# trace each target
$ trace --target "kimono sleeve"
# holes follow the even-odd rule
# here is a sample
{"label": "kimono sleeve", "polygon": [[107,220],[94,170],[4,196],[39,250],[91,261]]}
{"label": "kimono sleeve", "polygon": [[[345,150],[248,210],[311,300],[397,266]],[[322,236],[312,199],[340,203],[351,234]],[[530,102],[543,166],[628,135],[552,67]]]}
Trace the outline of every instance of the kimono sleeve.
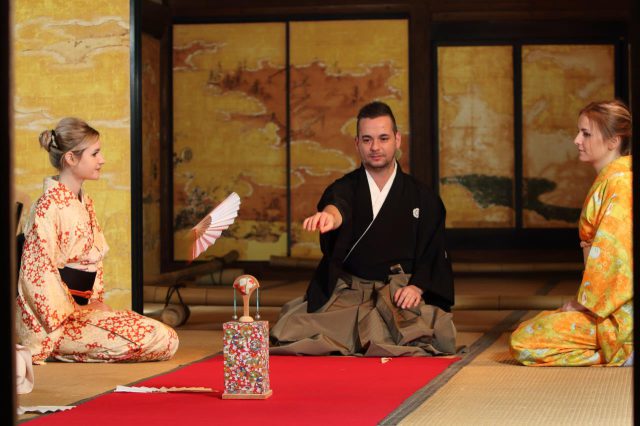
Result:
{"label": "kimono sleeve", "polygon": [[37,205],[34,210],[32,223],[26,234],[21,265],[20,286],[19,284],[20,294],[31,308],[37,319],[49,333],[58,328],[75,310],[75,305],[67,287],[61,279],[58,269],[58,259],[62,257],[61,248],[65,238],[65,230],[60,229],[58,221],[59,208],[53,203],[44,202]]}
{"label": "kimono sleeve", "polygon": [[355,181],[350,174],[332,183],[324,192],[317,205],[317,210],[321,211],[328,205],[334,205],[339,211],[342,217],[342,223],[340,228],[320,234],[320,245],[323,256],[311,279],[306,292],[307,308],[308,312],[314,312],[324,305],[333,291],[337,277],[337,272],[340,268],[337,258],[342,259],[346,251],[343,243],[339,243],[339,240],[343,241],[345,236],[350,234],[351,226],[352,206]]}
{"label": "kimono sleeve", "polygon": [[631,299],[633,282],[631,238],[632,238],[632,207],[631,188],[629,182],[623,179],[604,181],[602,188],[594,193],[595,200],[589,200],[588,205],[600,205],[597,209],[592,208],[586,211],[588,222],[596,228],[595,235],[586,261],[584,274],[577,296],[578,302],[600,317],[604,318],[610,315]]}
{"label": "kimono sleeve", "polygon": [[451,264],[446,251],[445,238],[445,222],[446,210],[441,200],[435,195],[425,196],[426,200],[421,203],[421,218],[418,236],[417,250],[414,270],[409,283],[423,289],[423,297],[427,303],[439,306],[446,310],[454,304],[454,291]]}
{"label": "kimono sleeve", "polygon": [[343,221],[351,217],[354,189],[352,185],[344,179],[336,181],[326,188],[321,198],[318,203],[317,209],[320,213],[327,205],[334,205],[339,211],[343,219]]}
{"label": "kimono sleeve", "polygon": [[[91,224],[94,231],[94,248],[97,248],[101,253],[103,259],[109,249],[100,226],[97,219],[94,207],[93,200],[88,196],[86,196],[85,201],[87,210],[89,213]],[[89,300],[89,303],[96,302],[104,302],[104,275],[103,260],[96,261],[96,276],[92,290],[92,295]]]}
{"label": "kimono sleeve", "polygon": [[101,260],[97,265],[97,272],[95,281],[93,286],[91,299],[89,299],[89,303],[95,302],[99,302],[104,303],[104,274],[103,263]]}

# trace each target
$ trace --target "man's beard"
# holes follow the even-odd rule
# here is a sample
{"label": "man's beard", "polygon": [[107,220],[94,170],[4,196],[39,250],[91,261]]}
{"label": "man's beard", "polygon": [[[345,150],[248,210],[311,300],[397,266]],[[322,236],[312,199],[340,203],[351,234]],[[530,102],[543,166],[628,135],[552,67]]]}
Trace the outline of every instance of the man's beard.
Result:
{"label": "man's beard", "polygon": [[372,164],[369,159],[369,161],[365,161],[365,163],[369,168],[379,170],[383,169],[388,168],[390,167],[394,160],[394,158],[390,158],[392,159],[388,160],[381,164]]}

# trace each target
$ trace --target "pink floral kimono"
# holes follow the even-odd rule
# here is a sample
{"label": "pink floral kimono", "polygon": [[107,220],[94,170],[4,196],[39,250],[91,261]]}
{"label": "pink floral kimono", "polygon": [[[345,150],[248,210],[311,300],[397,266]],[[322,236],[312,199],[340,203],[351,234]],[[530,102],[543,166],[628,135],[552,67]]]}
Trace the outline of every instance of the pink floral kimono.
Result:
{"label": "pink floral kimono", "polygon": [[178,338],[174,330],[157,321],[129,311],[79,310],[67,284],[61,278],[60,270],[67,268],[96,274],[92,287],[85,296],[89,304],[103,301],[103,266],[102,261],[108,250],[104,236],[97,222],[92,200],[84,193],[79,197],[52,177],[45,181],[45,191],[32,208],[25,227],[25,242],[19,275],[16,322],[17,342],[31,350],[34,363],[40,363],[49,358],[70,362],[129,362],[167,360],[173,356],[178,346]]}

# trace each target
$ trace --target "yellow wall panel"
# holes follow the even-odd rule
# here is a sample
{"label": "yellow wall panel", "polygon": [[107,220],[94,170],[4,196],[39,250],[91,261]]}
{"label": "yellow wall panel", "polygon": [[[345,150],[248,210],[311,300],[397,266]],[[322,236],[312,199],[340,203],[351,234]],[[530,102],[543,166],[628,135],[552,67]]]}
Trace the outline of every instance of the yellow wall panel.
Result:
{"label": "yellow wall panel", "polygon": [[513,227],[515,223],[513,200],[514,156],[513,103],[513,70],[511,46],[467,46],[463,47],[438,47],[438,102],[440,194],[447,209],[447,226],[453,228]]}
{"label": "yellow wall panel", "polygon": [[392,109],[402,136],[402,146],[398,154],[403,171],[409,172],[409,131],[408,20],[358,20],[290,22],[290,52],[291,74],[290,96],[291,114],[291,174],[292,240],[291,255],[298,257],[318,257],[320,253],[317,234],[305,232],[301,229],[303,219],[316,211],[316,205],[325,188],[336,179],[358,167],[360,163],[354,143],[357,113],[366,103],[376,100],[387,102]]}
{"label": "yellow wall panel", "polygon": [[614,98],[614,45],[525,45],[522,49],[523,158],[524,193],[523,202],[523,223],[525,227],[562,227],[575,226],[583,201],[595,175],[592,166],[580,162],[573,141],[577,133],[577,113],[591,101],[605,100]]}
{"label": "yellow wall panel", "polygon": [[270,255],[286,255],[286,148],[285,23],[259,23],[248,24],[175,25],[173,36],[173,64],[174,236],[174,258],[181,261],[189,258],[192,239],[190,229],[233,190],[240,195],[242,202],[237,221],[201,258],[221,255],[232,249],[238,250],[242,260],[268,260]]}
{"label": "yellow wall panel", "polygon": [[60,119],[66,116],[78,116],[100,131],[106,162],[100,182],[85,182],[85,189],[94,199],[98,216],[111,249],[105,261],[106,301],[115,308],[129,308],[131,304],[131,289],[130,126],[129,0],[114,0],[109,2],[49,0],[16,0],[13,5],[14,39],[15,178],[16,192],[19,198],[33,202],[42,194],[43,179],[55,173],[48,160],[48,154],[39,147],[38,136],[41,131],[53,128]]}

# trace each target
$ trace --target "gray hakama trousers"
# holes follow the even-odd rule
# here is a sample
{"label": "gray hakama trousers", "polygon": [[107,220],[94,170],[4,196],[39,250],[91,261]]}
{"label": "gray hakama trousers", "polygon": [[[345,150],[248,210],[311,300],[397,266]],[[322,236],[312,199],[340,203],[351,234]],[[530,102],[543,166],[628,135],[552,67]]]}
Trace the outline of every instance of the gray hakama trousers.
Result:
{"label": "gray hakama trousers", "polygon": [[451,355],[456,351],[455,343],[456,331],[451,314],[438,307],[426,304],[423,299],[415,309],[399,309],[393,302],[393,294],[409,282],[410,274],[398,274],[389,276],[389,282],[364,280],[347,274],[340,278],[328,302],[316,312],[308,313],[306,301],[301,297],[294,299],[283,306],[279,319],[272,328],[270,353],[276,355],[361,355],[374,357]]}

